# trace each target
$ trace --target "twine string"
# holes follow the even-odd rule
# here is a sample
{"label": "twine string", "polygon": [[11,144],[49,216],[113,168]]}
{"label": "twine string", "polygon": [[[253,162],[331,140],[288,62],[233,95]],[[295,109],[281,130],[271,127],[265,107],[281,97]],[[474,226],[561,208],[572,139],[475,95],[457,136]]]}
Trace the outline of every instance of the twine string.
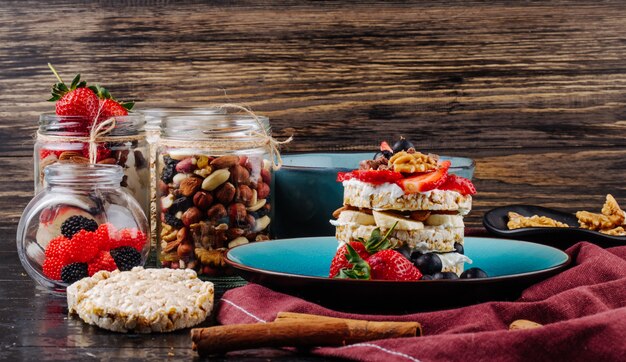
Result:
{"label": "twine string", "polygon": [[282,167],[283,163],[279,147],[292,141],[294,135],[290,135],[286,140],[280,141],[272,137],[257,115],[247,107],[236,104],[228,103],[215,106],[217,108],[221,110],[233,109],[244,112],[253,118],[259,126],[260,131],[252,131],[252,134],[263,139],[263,143],[269,150],[273,170],[276,171]]}

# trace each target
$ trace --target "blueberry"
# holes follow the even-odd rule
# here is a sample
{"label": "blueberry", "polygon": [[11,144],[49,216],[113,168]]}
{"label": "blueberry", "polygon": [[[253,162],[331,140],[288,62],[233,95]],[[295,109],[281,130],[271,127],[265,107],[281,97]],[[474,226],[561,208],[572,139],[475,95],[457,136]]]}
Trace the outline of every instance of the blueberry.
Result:
{"label": "blueberry", "polygon": [[487,278],[488,277],[487,273],[482,270],[482,269],[474,267],[464,271],[460,276],[463,280],[464,279]]}
{"label": "blueberry", "polygon": [[404,256],[406,258],[412,261],[411,257],[412,255],[410,249],[407,247],[402,247],[398,249],[395,250]]}
{"label": "blueberry", "polygon": [[409,259],[414,262],[415,262],[415,260],[423,254],[424,253],[422,253],[418,251],[413,251],[410,255]]}
{"label": "blueberry", "polygon": [[459,279],[459,277],[456,273],[452,272],[439,272],[432,275],[432,278],[436,280],[439,279]]}
{"label": "blueberry", "polygon": [[442,262],[439,256],[434,253],[428,253],[418,256],[414,261],[414,265],[424,274],[434,274],[442,271]]}
{"label": "blueberry", "polygon": [[396,153],[402,151],[406,151],[411,148],[414,148],[414,145],[403,137],[401,137],[400,140],[395,143],[393,147],[393,152]]}
{"label": "blueberry", "polygon": [[422,280],[433,280],[433,276],[426,274],[427,275],[423,275],[421,279]]}
{"label": "blueberry", "polygon": [[457,242],[454,243],[454,248],[456,252],[460,254],[464,254],[464,246],[461,244]]}

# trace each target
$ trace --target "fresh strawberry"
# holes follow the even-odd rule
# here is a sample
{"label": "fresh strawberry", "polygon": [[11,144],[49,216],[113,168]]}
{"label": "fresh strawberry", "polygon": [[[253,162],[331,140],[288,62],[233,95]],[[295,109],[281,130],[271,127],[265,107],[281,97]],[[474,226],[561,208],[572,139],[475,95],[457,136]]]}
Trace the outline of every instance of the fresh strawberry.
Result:
{"label": "fresh strawberry", "polygon": [[134,105],[134,102],[119,102],[115,100],[107,89],[99,85],[98,85],[88,87],[92,89],[99,99],[99,114],[98,121],[106,120],[111,117],[128,115],[128,111],[131,110]]}
{"label": "fresh strawberry", "polygon": [[421,279],[422,275],[418,268],[415,267],[411,261],[395,250],[388,249],[380,251],[369,257],[366,261],[369,265],[371,270],[371,278],[375,280],[411,281],[413,281]]}
{"label": "fresh strawberry", "polygon": [[408,194],[426,192],[437,188],[445,182],[448,174],[448,170],[450,166],[451,162],[447,160],[442,162],[441,162],[436,170],[400,180],[396,183]]}
{"label": "fresh strawberry", "polygon": [[[331,262],[329,277],[332,278],[336,277],[339,274],[340,270],[345,268],[348,269],[354,266],[348,262],[347,256],[348,254],[347,247],[344,243],[337,251],[334,257]],[[356,241],[352,241],[348,243],[357,253],[362,259],[366,259],[370,256],[363,243]]]}
{"label": "fresh strawberry", "polygon": [[65,245],[64,249],[63,247],[64,262],[69,263],[73,263],[77,262],[82,263],[87,263],[98,254],[99,248],[99,244],[96,232],[94,232],[83,230],[81,230],[74,235]]}
{"label": "fresh strawberry", "polygon": [[442,190],[447,190],[456,191],[464,195],[473,195],[477,193],[476,189],[473,184],[469,179],[452,174],[449,174],[446,180],[443,184],[438,187]]}
{"label": "fresh strawberry", "polygon": [[52,280],[61,280],[61,270],[64,265],[63,261],[59,258],[53,257],[47,257],[44,261],[42,267],[42,271],[44,275],[48,278]]}
{"label": "fresh strawberry", "polygon": [[337,181],[340,182],[346,181],[352,179],[356,179],[360,181],[373,184],[394,183],[399,181],[404,177],[401,173],[388,170],[355,170],[348,172],[339,172],[337,177]]}
{"label": "fresh strawberry", "polygon": [[128,110],[119,103],[111,99],[100,100],[100,115],[99,119],[106,119],[110,117],[117,116],[123,116],[128,115]]}
{"label": "fresh strawberry", "polygon": [[56,114],[62,116],[72,116],[83,117],[85,121],[91,120],[96,116],[99,105],[99,100],[94,91],[86,87],[86,81],[80,81],[80,74],[76,75],[69,87],[65,84],[52,65],[48,64],[50,68],[57,78],[59,82],[52,86],[52,96],[49,101],[56,101]]}
{"label": "fresh strawberry", "polygon": [[97,272],[103,270],[110,271],[114,271],[117,267],[114,260],[111,255],[109,251],[100,251],[88,264],[88,275],[93,276]]}

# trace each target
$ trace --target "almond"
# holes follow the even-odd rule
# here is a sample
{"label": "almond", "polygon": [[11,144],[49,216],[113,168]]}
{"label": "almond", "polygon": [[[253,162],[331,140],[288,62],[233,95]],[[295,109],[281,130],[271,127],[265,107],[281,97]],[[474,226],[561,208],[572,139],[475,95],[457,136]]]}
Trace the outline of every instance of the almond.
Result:
{"label": "almond", "polygon": [[211,163],[209,164],[215,168],[220,169],[229,168],[239,163],[239,157],[235,155],[225,155],[220,157],[219,157],[210,162]]}
{"label": "almond", "polygon": [[181,181],[180,186],[180,190],[181,194],[188,197],[189,196],[193,195],[200,189],[202,182],[203,181],[198,178],[194,177],[188,177]]}

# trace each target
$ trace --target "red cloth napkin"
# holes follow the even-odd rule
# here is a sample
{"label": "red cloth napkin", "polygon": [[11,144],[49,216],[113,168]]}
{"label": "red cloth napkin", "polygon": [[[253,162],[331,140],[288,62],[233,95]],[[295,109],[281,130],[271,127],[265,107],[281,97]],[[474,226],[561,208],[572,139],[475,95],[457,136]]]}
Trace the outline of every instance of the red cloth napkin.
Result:
{"label": "red cloth napkin", "polygon": [[[626,246],[603,249],[584,241],[567,250],[573,261],[573,267],[525,290],[516,302],[490,302],[455,309],[398,316],[364,315],[337,312],[306,301],[253,284],[227,291],[218,307],[217,321],[223,324],[260,323],[274,320],[278,312],[286,311],[371,320],[419,321],[423,326],[424,337],[387,339],[335,348],[315,348],[310,353],[366,361],[414,361],[489,360],[501,361],[508,360],[540,361],[547,360],[626,361]],[[516,319],[528,319],[545,325],[536,329],[508,331],[509,324]]]}

